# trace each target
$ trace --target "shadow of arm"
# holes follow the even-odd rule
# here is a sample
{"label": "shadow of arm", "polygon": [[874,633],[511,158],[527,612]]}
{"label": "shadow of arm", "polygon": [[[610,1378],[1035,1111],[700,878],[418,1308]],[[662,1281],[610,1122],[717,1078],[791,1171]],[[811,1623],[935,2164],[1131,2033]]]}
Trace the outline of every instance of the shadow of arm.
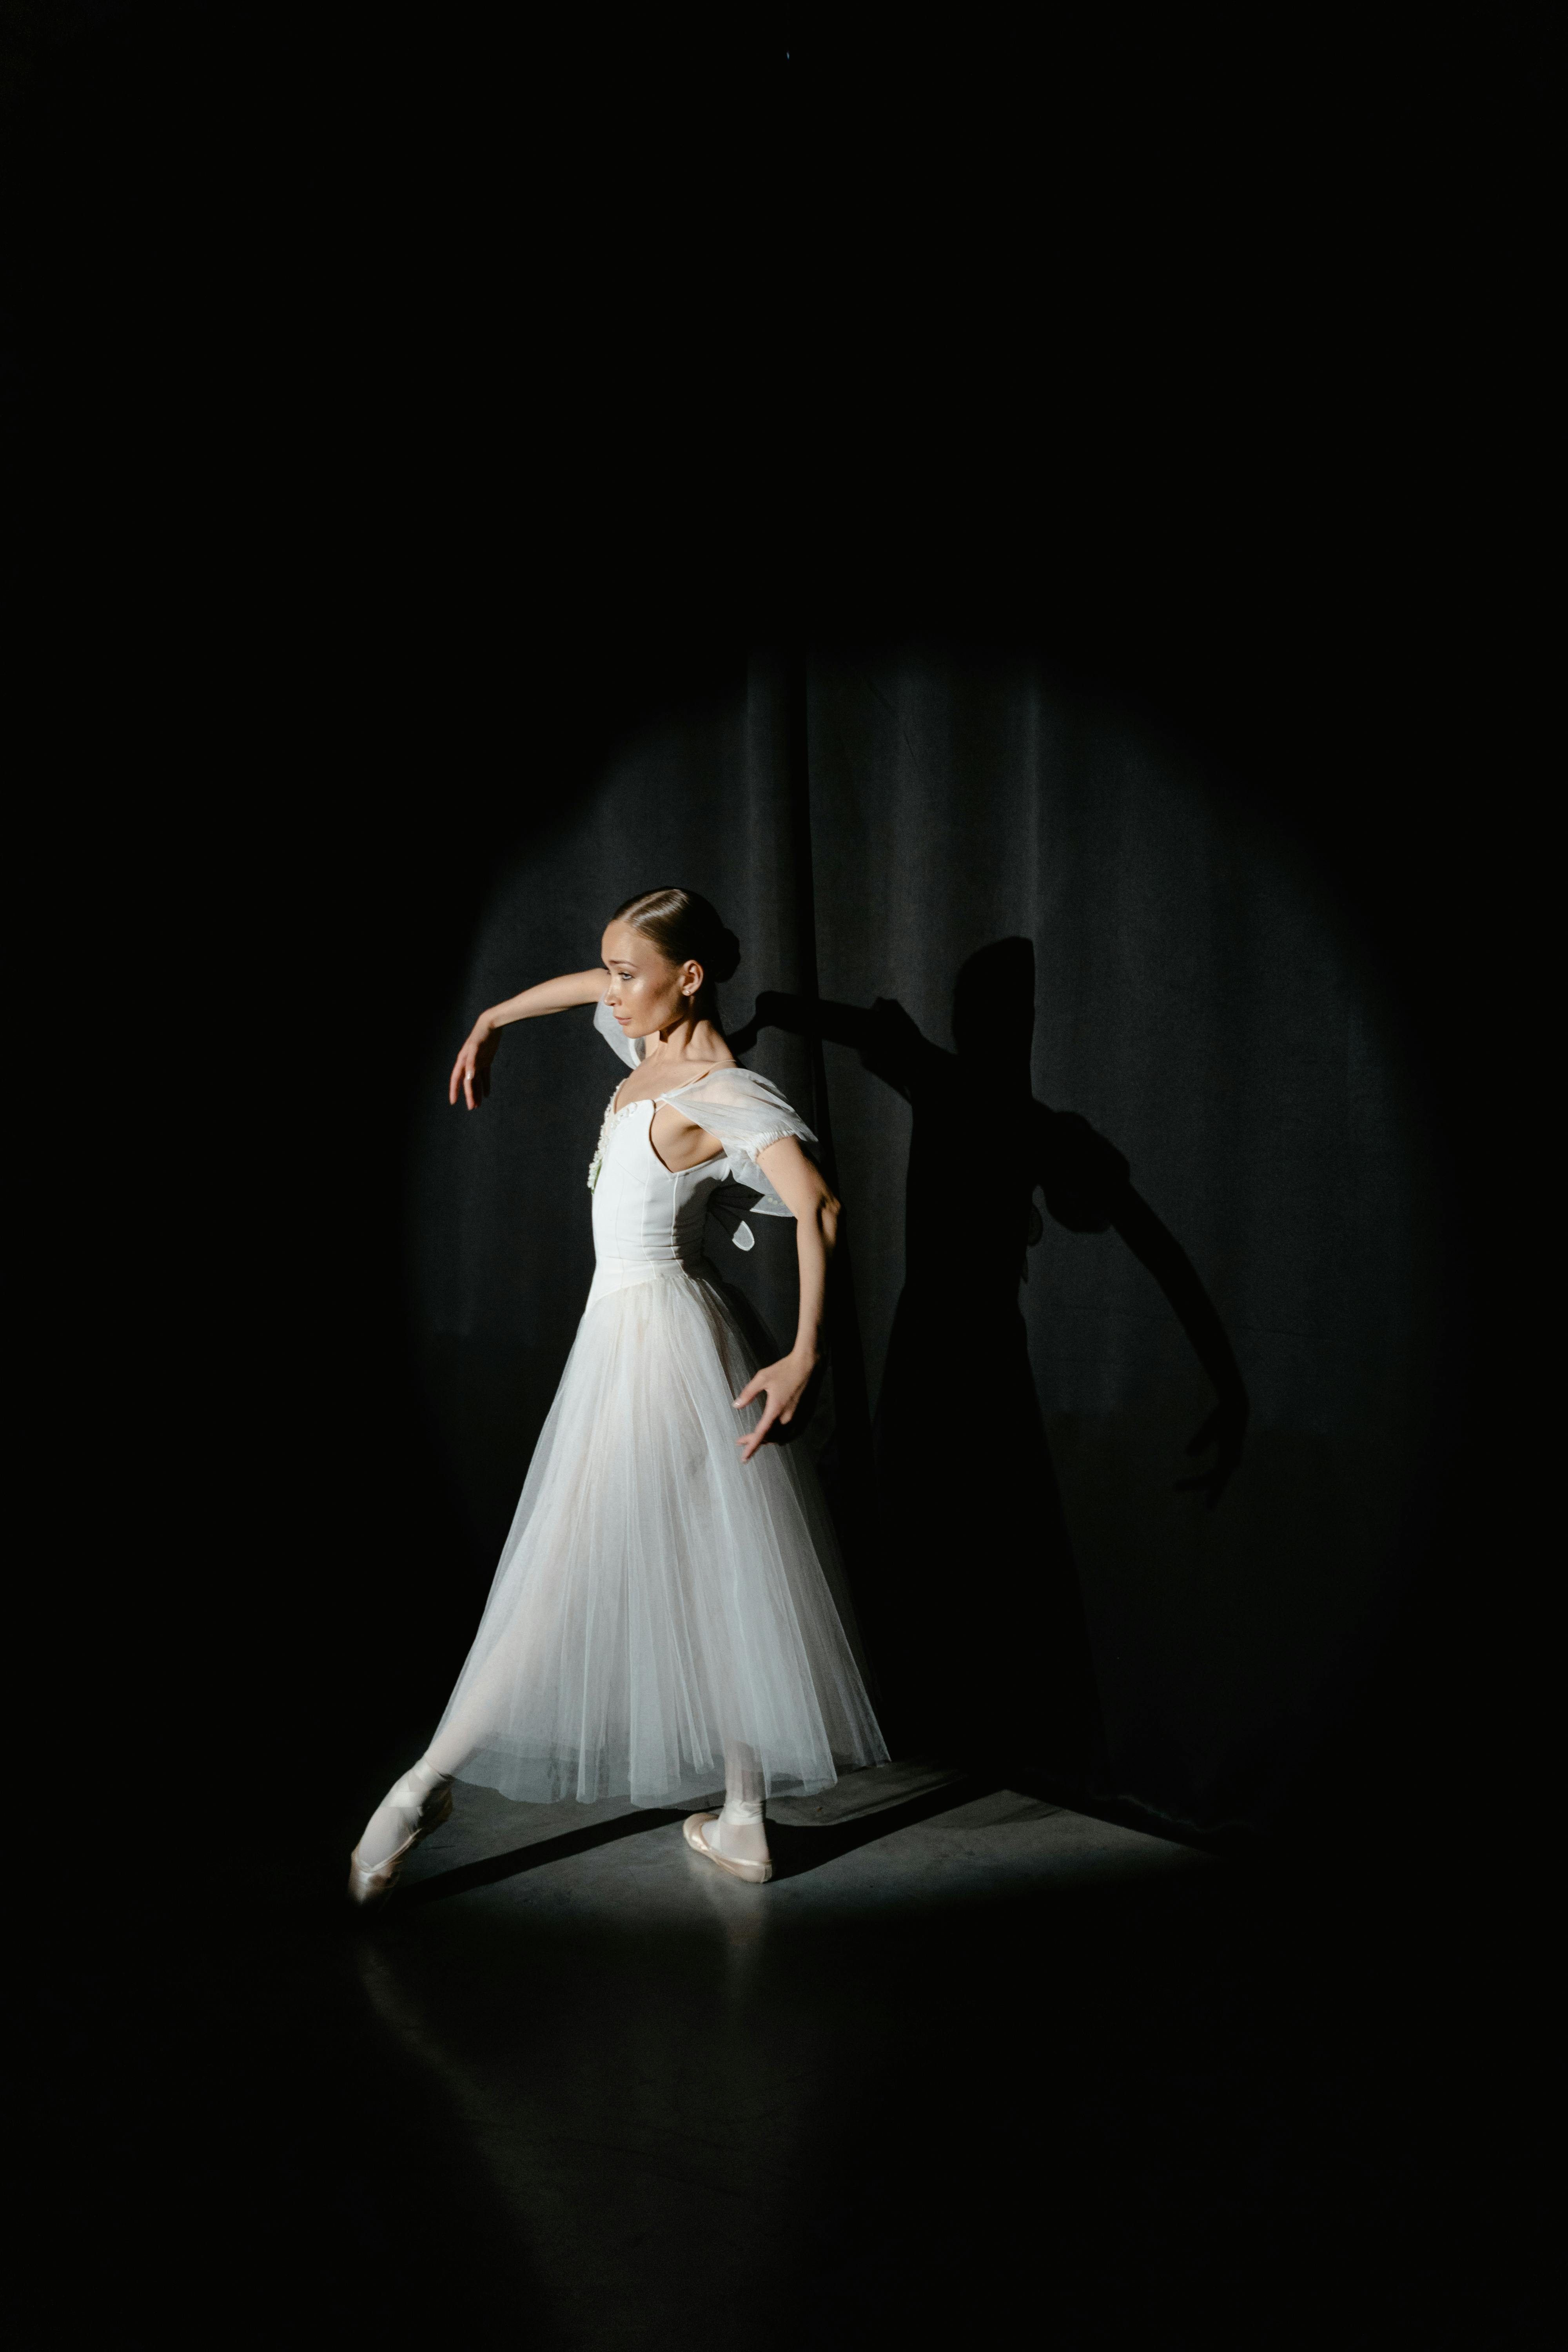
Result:
{"label": "shadow of arm", "polygon": [[750,1049],[762,1028],[773,1026],[826,1042],[847,1045],[858,1054],[866,1069],[909,1097],[923,1067],[933,1058],[946,1064],[952,1058],[929,1044],[911,1018],[896,1001],[878,999],[870,1008],[780,992],[764,992],[758,997],[752,1019],[742,1030],[729,1034],[728,1042],[737,1054]]}
{"label": "shadow of arm", "polygon": [[1241,1456],[1249,1410],[1248,1400],[1231,1345],[1218,1315],[1186,1253],[1145,1202],[1128,1183],[1111,1206],[1110,1223],[1157,1281],[1181,1323],[1215,1391],[1216,1405],[1186,1447],[1188,1454],[1196,1454],[1211,1444],[1217,1446],[1216,1458],[1209,1471],[1176,1482],[1177,1490],[1205,1490],[1211,1509],[1218,1501]]}
{"label": "shadow of arm", "polygon": [[873,1035],[873,1016],[863,1009],[845,1003],[781,992],[765,991],[758,996],[752,1019],[743,1029],[729,1034],[728,1041],[735,1053],[750,1050],[763,1028],[773,1027],[829,1042],[847,1044],[864,1053]]}

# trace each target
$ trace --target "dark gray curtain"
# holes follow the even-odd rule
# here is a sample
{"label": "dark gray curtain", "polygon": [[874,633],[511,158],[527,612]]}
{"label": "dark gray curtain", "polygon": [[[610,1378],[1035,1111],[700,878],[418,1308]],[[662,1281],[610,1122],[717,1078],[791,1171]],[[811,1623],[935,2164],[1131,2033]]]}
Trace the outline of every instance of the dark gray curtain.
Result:
{"label": "dark gray curtain", "polygon": [[[1044,1765],[1046,1718],[1076,1719],[1080,1791],[1209,1825],[1279,1818],[1353,1716],[1392,1727],[1341,1793],[1394,1785],[1415,1819],[1436,1773],[1521,1782],[1521,1553],[1491,1523],[1520,1470],[1517,1364],[1478,1306],[1516,1102],[1492,1084],[1488,974],[1513,974],[1516,833],[1494,820],[1493,787],[1544,771],[1507,748],[1525,568],[1473,562],[1405,427],[1452,379],[1421,356],[1380,408],[1359,360],[1327,408],[1300,348],[1334,349],[1342,285],[1372,268],[1362,320],[1385,320],[1389,288],[1353,204],[1306,281],[1236,180],[1217,215],[1259,224],[1257,263],[1191,274],[1213,222],[1177,223],[1194,146],[1170,74],[1190,35],[1110,44],[1089,79],[1058,59],[1055,103],[1093,121],[1091,190],[1134,96],[1179,147],[1095,238],[1037,183],[1039,84],[976,54],[963,102],[986,169],[934,130],[958,100],[951,26],[930,53],[935,110],[844,103],[826,50],[809,86],[731,75],[717,113],[694,63],[649,103],[666,26],[621,56],[624,106],[530,39],[481,72],[464,40],[382,45],[312,25],[316,58],[253,16],[105,10],[102,39],[47,45],[20,156],[41,241],[24,289],[20,421],[34,463],[17,674],[33,686],[13,996],[30,1035],[61,1024],[41,1125],[61,1244],[35,1254],[47,1448],[75,1434],[84,1361],[160,1565],[151,1582],[108,1575],[93,1720],[198,1706],[215,1754],[305,1753],[346,1792],[331,1852],[455,1673],[587,1285],[586,1160],[616,1068],[582,1024],[542,1023],[508,1043],[482,1118],[446,1109],[449,1057],[478,1004],[594,952],[604,915],[627,890],[674,874],[711,892],[747,948],[725,1012],[742,1034],[764,993],[784,997],[747,1049],[806,1106],[848,1210],[831,1372],[809,1427],[904,1731],[927,1739],[942,1625],[976,1628],[947,1734],[979,1738],[980,1658],[1012,1653],[1002,1717]],[[593,131],[548,204],[517,199],[519,79],[592,93]],[[1250,1405],[1244,1458],[1216,1506],[1171,1488],[1213,1401],[1217,1327]],[[962,972],[1020,973],[1032,962],[1026,1098],[1013,1034],[958,1045],[951,1016]],[[787,1328],[788,1235],[727,1268]],[[1405,1591],[1403,1691],[1368,1681]],[[1030,1690],[1030,1661],[1077,1656],[1069,1688]],[[184,1670],[192,1626],[224,1672]]]}
{"label": "dark gray curtain", "polygon": [[[592,1267],[585,1166],[617,1066],[580,1013],[511,1031],[481,1116],[447,1108],[448,1060],[477,1010],[537,978],[595,961],[604,919],[632,890],[674,879],[709,893],[743,940],[723,1016],[749,1058],[806,1109],[847,1211],[829,1379],[805,1431],[839,1517],[884,1705],[906,1742],[1075,1773],[1078,1792],[1207,1829],[1267,1824],[1288,1801],[1378,1654],[1402,1598],[1426,1427],[1434,1272],[1425,1139],[1377,983],[1322,881],[1268,820],[1267,788],[1242,795],[1139,720],[1017,656],[761,653],[686,709],[628,728],[573,812],[497,879],[442,1034],[432,1038],[415,1137],[406,1237],[422,1379],[469,1529],[469,1597],[478,1605],[572,1337]],[[752,1257],[712,1245],[783,1344],[793,1326],[793,1234],[763,1222]],[[1238,1467],[1218,1492],[1176,1489],[1216,1455],[1185,1451],[1224,1391],[1232,1360],[1249,1411]],[[955,1041],[953,996],[968,969],[967,1026]],[[1014,1087],[1006,1040],[1026,1055],[1028,1089]],[[1061,1152],[1091,1169],[1086,1203]]]}
{"label": "dark gray curtain", "polygon": [[[1047,1901],[1051,1932],[910,1938],[834,1925],[808,1967],[789,1936],[776,2031],[847,2061],[800,2151],[804,2230],[773,2196],[781,2329],[817,2256],[822,2326],[1001,2304],[1043,2209],[1073,2223],[1071,2279],[1030,2279],[1068,2338],[1255,2344],[1269,2331],[1440,2338],[1477,2250],[1473,2344],[1530,2327],[1540,2172],[1507,2095],[1538,2068],[1548,1704],[1537,1481],[1554,1465],[1552,1158],[1538,1144],[1556,1067],[1530,1034],[1561,893],[1536,800],[1554,768],[1541,600],[1542,41],[1524,11],[1424,40],[1405,22],[1057,12],[1042,63],[1037,19],[790,17],[784,75],[777,20],[58,2],[7,19],[0,169],[11,251],[0,403],[17,457],[1,540],[11,893],[14,1648],[32,1705],[9,1740],[46,2112],[28,2169],[92,2199],[94,2263],[54,2262],[49,2293],[111,2338],[189,2290],[280,2343],[309,2307],[360,2325],[374,2281],[435,2334],[464,2305],[549,2337],[531,2250],[500,2224],[494,2155],[396,2072],[332,1939],[347,1851],[457,1673],[588,1283],[587,1160],[616,1067],[582,1018],[510,1037],[481,1118],[447,1109],[449,1060],[479,1004],[595,952],[604,916],[631,888],[675,877],[710,891],[746,945],[726,1016],[808,1111],[847,1206],[830,1374],[809,1424],[901,1746],[931,1740],[1151,1824],[1265,1827],[1279,1874],[1211,1873],[1197,1899]],[[517,2016],[596,2034],[609,1981],[594,1964],[556,2004],[545,1956],[501,1938],[452,1993],[474,2033]],[[1215,1374],[1246,1388],[1246,1444],[1218,1502],[1176,1491]],[[768,1226],[725,1271],[787,1327],[790,1236]],[[694,2096],[735,2020],[694,1976]],[[1019,2067],[974,2064],[975,2011],[1018,2034]],[[411,2182],[450,2262],[406,2262]],[[675,1977],[640,1939],[631,1967],[654,2020]]]}

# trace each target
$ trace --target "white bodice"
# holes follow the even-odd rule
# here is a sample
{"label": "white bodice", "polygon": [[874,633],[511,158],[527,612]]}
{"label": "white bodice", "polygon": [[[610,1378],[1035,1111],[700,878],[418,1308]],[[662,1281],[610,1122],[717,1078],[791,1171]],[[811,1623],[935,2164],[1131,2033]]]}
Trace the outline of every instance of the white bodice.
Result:
{"label": "white bodice", "polygon": [[[628,1285],[658,1278],[659,1271],[692,1266],[703,1256],[704,1225],[711,1208],[731,1229],[734,1245],[750,1250],[753,1238],[741,1213],[787,1216],[791,1213],[756,1163],[756,1155],[787,1135],[814,1142],[814,1135],[769,1080],[738,1066],[726,1066],[657,1097],[637,1099],[617,1111],[612,1096],[590,1171],[596,1266],[588,1303]],[[654,1114],[663,1100],[678,1101],[681,1110],[719,1139],[725,1150],[694,1168],[673,1171],[661,1161],[650,1139]],[[644,1058],[641,1041],[626,1040],[602,1003],[595,1011],[595,1025],[622,1060],[635,1069]]]}
{"label": "white bodice", "polygon": [[600,1145],[598,1173],[592,1193],[595,1273],[589,1302],[632,1281],[647,1279],[649,1268],[694,1265],[702,1255],[707,1213],[713,1189],[730,1174],[724,1153],[695,1168],[676,1171],[665,1167],[652,1146],[651,1130],[657,1102],[644,1098],[609,1115]]}

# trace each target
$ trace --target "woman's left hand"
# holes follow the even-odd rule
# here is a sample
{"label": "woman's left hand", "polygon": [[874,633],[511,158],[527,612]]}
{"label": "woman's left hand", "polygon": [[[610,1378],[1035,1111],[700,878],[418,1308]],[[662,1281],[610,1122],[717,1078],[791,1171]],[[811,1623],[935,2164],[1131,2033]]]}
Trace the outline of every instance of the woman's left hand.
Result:
{"label": "woman's left hand", "polygon": [[763,1411],[754,1429],[737,1442],[744,1462],[766,1441],[773,1423],[789,1424],[804,1396],[816,1368],[815,1363],[792,1355],[759,1370],[733,1402],[737,1411],[761,1396],[763,1400]]}

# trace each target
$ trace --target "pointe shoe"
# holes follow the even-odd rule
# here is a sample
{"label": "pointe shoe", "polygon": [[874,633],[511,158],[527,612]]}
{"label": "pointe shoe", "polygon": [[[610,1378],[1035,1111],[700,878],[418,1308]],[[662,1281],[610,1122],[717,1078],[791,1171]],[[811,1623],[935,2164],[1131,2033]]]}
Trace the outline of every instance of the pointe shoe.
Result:
{"label": "pointe shoe", "polygon": [[772,1861],[754,1861],[724,1855],[713,1848],[703,1834],[704,1825],[718,1821],[719,1815],[713,1812],[700,1812],[687,1818],[683,1824],[683,1836],[689,1848],[708,1859],[725,1873],[751,1884],[767,1883],[774,1874]]}
{"label": "pointe shoe", "polygon": [[390,1895],[405,1861],[418,1843],[450,1817],[453,1802],[450,1783],[443,1783],[424,1799],[414,1831],[394,1852],[374,1866],[361,1865],[357,1845],[352,1855],[347,1891],[349,1901],[363,1909],[378,1907]]}

